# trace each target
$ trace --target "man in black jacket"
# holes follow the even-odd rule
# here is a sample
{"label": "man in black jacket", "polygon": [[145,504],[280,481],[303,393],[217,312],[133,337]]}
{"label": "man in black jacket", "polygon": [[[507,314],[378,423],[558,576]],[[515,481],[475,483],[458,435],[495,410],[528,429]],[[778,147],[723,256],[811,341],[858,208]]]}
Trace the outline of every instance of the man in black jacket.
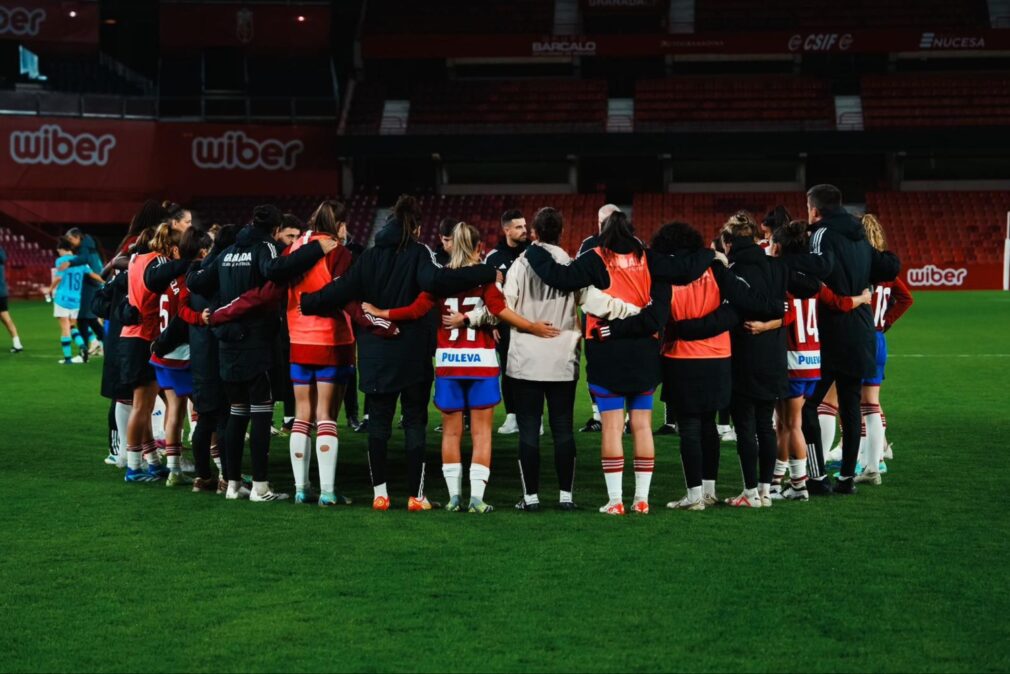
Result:
{"label": "man in black jacket", "polygon": [[[268,457],[273,410],[269,371],[273,361],[275,335],[279,324],[276,312],[255,312],[218,331],[221,376],[231,408],[227,428],[226,449],[229,459],[224,463],[228,481],[227,499],[238,499],[246,496],[241,480],[241,464],[246,432],[249,428],[254,490],[247,497],[258,502],[286,499],[288,495],[272,492],[268,482]],[[303,273],[337,245],[335,240],[324,239],[304,246],[292,255],[278,256],[277,246],[271,235],[281,221],[281,212],[272,205],[256,206],[252,223],[240,231],[234,244],[217,255],[208,258],[209,264],[189,274],[187,281],[191,291],[209,298],[217,291],[221,304],[230,303],[248,290],[262,286],[266,281],[285,282]]]}
{"label": "man in black jacket", "polygon": [[[435,347],[436,315],[399,324],[400,335],[387,339],[361,330],[358,334],[359,388],[367,397],[369,420],[369,463],[374,492],[373,509],[389,509],[386,471],[388,445],[397,398],[401,405],[411,495],[407,508],[414,511],[432,509],[432,504],[424,495],[424,481],[427,411],[434,374],[432,360]],[[376,235],[374,246],[364,252],[343,276],[316,293],[302,295],[301,310],[305,315],[324,315],[352,300],[363,300],[380,307],[401,307],[411,304],[423,290],[443,298],[494,281],[497,273],[487,265],[481,265],[455,270],[439,268],[434,261],[432,251],[418,241],[420,211],[413,197],[401,196],[394,208],[394,213]]]}
{"label": "man in black jacket", "polygon": [[[518,257],[525,251],[528,245],[528,236],[526,220],[518,209],[511,209],[504,212],[501,218],[503,237],[496,247],[485,258],[485,263],[498,271],[504,276]],[[503,373],[501,379],[502,399],[506,414],[505,422],[498,430],[498,434],[512,434],[519,433],[515,412],[513,384],[511,378]],[[496,348],[500,363],[507,363],[510,338],[509,325],[502,323],[496,328],[499,336]]]}
{"label": "man in black jacket", "polygon": [[[804,405],[804,432],[809,448],[815,452],[820,475],[809,481],[808,488],[814,494],[831,492],[830,482],[824,478],[823,455],[816,409],[832,384],[836,385],[843,432],[843,457],[839,480],[834,489],[835,493],[850,494],[855,492],[854,480],[860,439],[861,421],[860,400],[862,379],[872,377],[875,372],[876,345],[871,308],[865,304],[851,312],[838,313],[820,304],[818,318],[821,343],[822,377],[813,395]],[[900,262],[893,253],[876,251],[867,241],[861,222],[842,207],[842,193],[832,185],[816,185],[807,192],[808,217],[813,233],[810,240],[810,254],[824,259],[826,272],[822,277],[826,285],[838,296],[857,296],[872,284],[895,279],[900,271]]]}

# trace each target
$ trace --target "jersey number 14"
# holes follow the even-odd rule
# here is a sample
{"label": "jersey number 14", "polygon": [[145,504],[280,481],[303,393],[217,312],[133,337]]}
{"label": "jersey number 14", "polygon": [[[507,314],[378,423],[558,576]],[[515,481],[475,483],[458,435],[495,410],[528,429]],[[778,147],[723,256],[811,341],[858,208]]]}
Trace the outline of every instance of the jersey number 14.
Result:
{"label": "jersey number 14", "polygon": [[809,338],[815,342],[819,342],[819,334],[817,320],[816,302],[799,299],[794,299],[794,304],[796,319],[796,330],[797,340],[799,344],[805,344]]}

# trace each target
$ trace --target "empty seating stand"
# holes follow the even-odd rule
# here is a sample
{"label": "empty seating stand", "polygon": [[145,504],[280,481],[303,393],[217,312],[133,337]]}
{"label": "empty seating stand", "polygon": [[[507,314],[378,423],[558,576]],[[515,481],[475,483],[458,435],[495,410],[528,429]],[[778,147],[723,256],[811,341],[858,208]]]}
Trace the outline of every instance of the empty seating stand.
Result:
{"label": "empty seating stand", "polygon": [[1010,126],[1010,73],[903,74],[865,76],[861,81],[864,124],[866,129],[984,126]]}
{"label": "empty seating stand", "polygon": [[949,0],[848,0],[842,3],[835,0],[765,0],[757,11],[754,3],[747,0],[698,0],[695,7],[696,17],[695,23],[697,31],[736,31],[809,29],[826,28],[834,31],[857,28],[884,29],[917,29],[924,28],[947,29],[988,26],[988,9],[985,0],[968,0],[964,2],[953,2]]}
{"label": "empty seating stand", "polygon": [[828,83],[814,78],[785,75],[756,75],[752,76],[690,76],[641,80],[635,86],[635,124],[638,131],[663,131],[716,129],[721,130],[813,130],[834,128],[834,107]]}
{"label": "empty seating stand", "polygon": [[676,220],[686,222],[697,228],[708,241],[714,238],[728,218],[740,210],[750,211],[759,222],[770,211],[779,205],[784,205],[794,219],[806,219],[806,200],[803,192],[768,192],[754,193],[744,192],[740,193],[696,193],[636,194],[633,203],[633,222],[638,236],[648,244],[653,235],[663,224]]}
{"label": "empty seating stand", "polygon": [[[321,196],[272,196],[211,198],[194,201],[192,207],[202,222],[207,225],[215,223],[244,225],[250,221],[253,209],[259,204],[272,203],[285,212],[291,212],[306,223],[320,202],[327,197]],[[371,233],[377,202],[375,194],[355,194],[349,201],[348,231],[351,240],[364,245],[368,243]]]}
{"label": "empty seating stand", "polygon": [[586,132],[601,132],[605,129],[607,105],[607,82],[596,80],[575,80],[535,79],[502,81],[457,81],[417,85],[412,92],[408,133],[421,134],[447,133]]}
{"label": "empty seating stand", "polygon": [[51,271],[55,258],[55,251],[52,247],[27,238],[23,235],[15,233],[5,227],[0,227],[0,247],[4,248],[7,254],[7,260],[5,264],[5,272],[10,296],[21,297],[39,294],[44,286],[48,286],[51,279]]}
{"label": "empty seating stand", "polygon": [[890,248],[901,257],[906,267],[910,264],[997,264],[1002,261],[1004,236],[1007,213],[1010,209],[1010,191],[948,191],[944,192],[881,192],[867,194],[867,211],[876,214],[884,226]]}
{"label": "empty seating stand", "polygon": [[554,0],[444,0],[436,3],[413,0],[370,0],[366,9],[365,34],[494,34],[499,33],[550,34],[553,28]]}

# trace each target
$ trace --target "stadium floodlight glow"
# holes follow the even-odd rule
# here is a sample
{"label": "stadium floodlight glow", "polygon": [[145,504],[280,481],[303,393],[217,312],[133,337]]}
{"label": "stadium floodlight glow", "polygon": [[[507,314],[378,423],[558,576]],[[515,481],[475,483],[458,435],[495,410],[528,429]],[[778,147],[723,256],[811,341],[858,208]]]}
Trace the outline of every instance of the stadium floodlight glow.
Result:
{"label": "stadium floodlight glow", "polygon": [[297,21],[300,23],[304,23],[306,21],[306,17],[303,15],[298,15],[297,17]]}
{"label": "stadium floodlight glow", "polygon": [[68,12],[68,16],[71,18],[75,18],[77,17],[77,13],[75,10],[71,10]]}

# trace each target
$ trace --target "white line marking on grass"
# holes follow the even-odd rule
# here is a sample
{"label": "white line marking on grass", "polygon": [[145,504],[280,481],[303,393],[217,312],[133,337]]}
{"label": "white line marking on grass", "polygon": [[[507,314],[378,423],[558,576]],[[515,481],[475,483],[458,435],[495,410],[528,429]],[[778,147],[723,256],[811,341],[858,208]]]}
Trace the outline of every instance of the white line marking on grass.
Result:
{"label": "white line marking on grass", "polygon": [[899,358],[903,357],[908,358],[1010,358],[1010,354],[1002,354],[998,353],[994,354],[908,354],[904,353],[896,354],[888,354],[888,358]]}

